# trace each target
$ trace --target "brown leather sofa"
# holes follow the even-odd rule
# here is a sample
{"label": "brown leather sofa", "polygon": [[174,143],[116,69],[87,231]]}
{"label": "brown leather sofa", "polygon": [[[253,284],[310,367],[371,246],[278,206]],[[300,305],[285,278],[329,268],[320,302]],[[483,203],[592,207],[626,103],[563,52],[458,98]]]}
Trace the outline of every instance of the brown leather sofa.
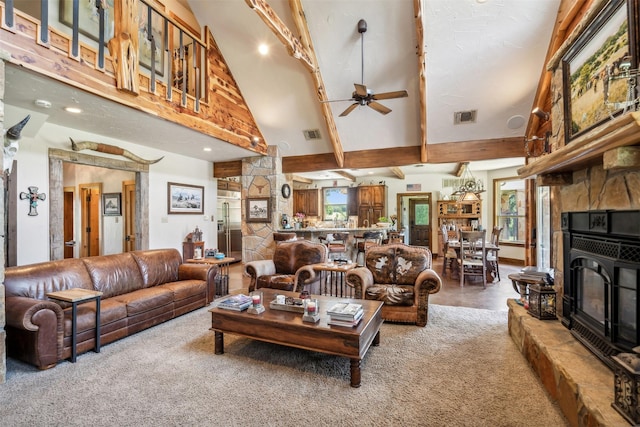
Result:
{"label": "brown leather sofa", "polygon": [[352,269],[347,272],[346,280],[348,285],[354,287],[354,294],[356,298],[383,301],[382,314],[383,319],[387,321],[406,323],[414,323],[419,326],[425,326],[428,320],[428,295],[438,292],[441,286],[441,279],[435,271],[431,269],[432,265],[431,252],[426,248],[397,243],[369,247],[365,254],[365,266]]}
{"label": "brown leather sofa", "polygon": [[311,264],[324,263],[328,258],[328,248],[323,244],[306,240],[277,242],[273,259],[249,261],[245,265],[245,273],[250,276],[249,292],[261,288],[270,288],[279,290],[300,292],[305,289],[312,293],[318,293],[320,276],[311,268]]}
{"label": "brown leather sofa", "polygon": [[[71,357],[71,309],[69,304],[51,301],[45,294],[77,287],[102,292],[100,312],[101,344],[109,343],[206,305],[214,299],[217,267],[206,264],[183,264],[181,254],[176,249],[158,249],[76,259],[67,259],[7,268],[5,272],[6,314],[6,344],[8,356],[27,362],[41,369],[52,368],[58,361]],[[95,344],[95,301],[77,305],[77,354],[93,349]]]}

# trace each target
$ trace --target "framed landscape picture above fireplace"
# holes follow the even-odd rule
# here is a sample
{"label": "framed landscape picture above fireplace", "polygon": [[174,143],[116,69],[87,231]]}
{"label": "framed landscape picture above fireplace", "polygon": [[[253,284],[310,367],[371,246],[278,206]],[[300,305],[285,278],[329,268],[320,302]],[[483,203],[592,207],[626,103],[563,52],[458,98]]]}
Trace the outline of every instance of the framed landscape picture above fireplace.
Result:
{"label": "framed landscape picture above fireplace", "polygon": [[636,111],[637,87],[631,83],[637,78],[638,60],[638,42],[636,35],[638,24],[638,0],[611,0],[606,5],[578,37],[562,58],[562,65],[564,101],[564,119],[566,143],[616,116],[629,111]]}

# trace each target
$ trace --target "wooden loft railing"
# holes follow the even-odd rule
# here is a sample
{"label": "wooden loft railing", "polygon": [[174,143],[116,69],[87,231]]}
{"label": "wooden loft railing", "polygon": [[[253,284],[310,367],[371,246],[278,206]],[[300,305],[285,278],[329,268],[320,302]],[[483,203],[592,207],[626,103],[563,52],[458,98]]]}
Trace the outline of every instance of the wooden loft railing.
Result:
{"label": "wooden loft railing", "polygon": [[[51,12],[48,0],[40,0],[39,17],[32,16],[14,7],[14,0],[0,1],[0,48],[12,54],[9,62],[111,100],[174,122],[259,154],[266,154],[267,146],[210,31],[205,27],[203,37],[176,17],[156,8],[151,0],[115,0],[109,20],[100,0],[96,0],[97,25],[93,29],[82,26],[80,16],[80,0],[72,0],[65,3],[67,22],[50,26]],[[123,68],[122,51],[138,51],[138,23],[132,21],[127,12],[130,4],[139,5],[143,36],[139,42],[145,46],[146,55],[132,55],[137,59]],[[122,39],[127,43],[134,38],[135,49],[123,49]],[[133,70],[129,75],[123,75],[122,69]],[[118,38],[123,32],[132,37]],[[109,34],[108,28],[114,28],[114,34]]]}

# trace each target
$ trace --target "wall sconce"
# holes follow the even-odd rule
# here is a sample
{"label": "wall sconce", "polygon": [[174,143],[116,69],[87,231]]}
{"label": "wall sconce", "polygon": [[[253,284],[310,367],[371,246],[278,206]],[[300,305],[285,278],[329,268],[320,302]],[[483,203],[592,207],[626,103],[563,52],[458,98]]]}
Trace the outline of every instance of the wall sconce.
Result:
{"label": "wall sconce", "polygon": [[532,114],[536,116],[540,119],[544,121],[548,121],[550,117],[550,114],[542,110],[541,108],[537,107],[532,110]]}

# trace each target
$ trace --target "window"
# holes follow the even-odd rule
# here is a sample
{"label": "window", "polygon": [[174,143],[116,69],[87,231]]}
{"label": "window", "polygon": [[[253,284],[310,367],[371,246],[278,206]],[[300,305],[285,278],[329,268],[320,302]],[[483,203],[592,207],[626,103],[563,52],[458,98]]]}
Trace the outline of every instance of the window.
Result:
{"label": "window", "polygon": [[517,243],[523,244],[525,240],[525,230],[526,224],[525,215],[526,211],[525,206],[525,180],[517,179],[499,179],[494,181],[495,189],[495,209],[497,226],[503,228],[500,238],[500,242]]}
{"label": "window", "polygon": [[323,189],[323,220],[327,221],[331,220],[336,221],[346,221],[348,218],[347,212],[348,194],[348,187],[332,187]]}

